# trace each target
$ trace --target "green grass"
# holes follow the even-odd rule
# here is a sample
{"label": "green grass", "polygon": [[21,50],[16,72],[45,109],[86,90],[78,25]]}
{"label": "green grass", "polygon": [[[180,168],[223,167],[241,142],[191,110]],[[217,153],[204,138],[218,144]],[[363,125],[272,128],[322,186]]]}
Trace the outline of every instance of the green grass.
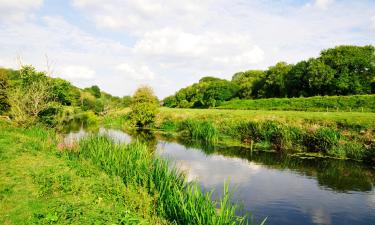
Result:
{"label": "green grass", "polygon": [[29,129],[13,128],[11,124],[0,121],[0,224],[167,224],[166,220],[158,216],[155,207],[156,198],[148,193],[146,189],[139,186],[125,185],[119,176],[111,176],[99,169],[88,160],[75,158],[69,158],[56,149],[57,138],[53,131],[38,127]]}
{"label": "green grass", "polygon": [[121,177],[125,184],[139,186],[147,190],[151,196],[155,196],[156,202],[156,210],[159,215],[177,224],[242,224],[247,223],[246,217],[237,217],[235,212],[238,206],[230,204],[228,188],[225,185],[223,197],[217,202],[212,202],[211,198],[212,192],[204,194],[196,184],[187,182],[184,175],[174,169],[170,169],[168,162],[159,158],[155,158],[152,151],[145,145],[139,142],[135,142],[130,144],[116,144],[106,137],[94,136],[80,141],[80,148],[76,151],[72,151],[70,155],[77,157],[91,160],[94,164],[103,169],[106,173]]}
{"label": "green grass", "polygon": [[226,102],[222,103],[218,108],[225,109],[247,109],[258,110],[256,109],[265,110],[282,110],[309,111],[327,111],[332,112],[339,111],[348,112],[352,111],[363,112],[375,112],[375,95],[354,95],[352,96],[319,96],[303,98],[304,97],[296,98],[271,98],[267,99],[245,100],[233,100]]}
{"label": "green grass", "polygon": [[[156,126],[167,132],[178,133],[191,139],[200,140],[210,143],[218,143],[228,145],[254,146],[256,150],[266,148],[286,152],[296,152],[317,153],[338,158],[348,158],[358,160],[366,160],[371,161],[375,154],[375,143],[374,139],[375,127],[375,113],[343,112],[314,112],[247,110],[192,109],[176,109],[162,108],[158,118]],[[162,128],[168,127],[167,131]],[[212,136],[214,141],[210,141]]]}

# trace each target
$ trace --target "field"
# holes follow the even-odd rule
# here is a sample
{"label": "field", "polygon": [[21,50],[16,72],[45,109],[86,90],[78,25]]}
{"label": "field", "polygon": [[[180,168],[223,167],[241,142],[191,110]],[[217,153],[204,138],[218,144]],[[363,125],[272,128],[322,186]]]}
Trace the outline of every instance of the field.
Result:
{"label": "field", "polygon": [[159,117],[162,121],[167,118],[173,118],[173,120],[181,120],[189,118],[192,119],[198,119],[208,120],[218,124],[228,121],[266,121],[268,120],[284,122],[290,124],[300,125],[307,124],[317,124],[338,127],[345,129],[368,129],[375,128],[375,113],[344,112],[314,112],[292,111],[281,111],[259,110],[247,110],[205,109],[181,109],[161,108]]}
{"label": "field", "polygon": [[328,112],[349,112],[353,111],[360,112],[375,112],[375,95],[354,95],[350,96],[319,96],[304,98],[303,97],[297,98],[270,98],[266,99],[246,100],[233,100],[225,102],[216,108],[225,109],[246,109],[255,110],[259,109],[264,110],[284,110],[305,111]]}

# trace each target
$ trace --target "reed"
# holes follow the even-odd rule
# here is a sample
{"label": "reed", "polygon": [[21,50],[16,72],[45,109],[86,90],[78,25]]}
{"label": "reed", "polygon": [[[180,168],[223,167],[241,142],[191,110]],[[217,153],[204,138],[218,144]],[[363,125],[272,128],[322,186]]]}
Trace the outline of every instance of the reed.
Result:
{"label": "reed", "polygon": [[147,189],[150,194],[157,197],[157,201],[156,205],[158,214],[172,222],[179,224],[246,224],[248,220],[246,217],[236,216],[237,204],[230,204],[228,186],[224,185],[224,195],[219,202],[212,202],[212,192],[207,193],[203,193],[197,184],[187,182],[184,175],[175,169],[171,169],[168,162],[164,160],[154,156],[147,146],[137,141],[129,144],[116,144],[106,137],[94,136],[83,140],[80,143],[79,152],[72,152],[69,154],[79,154],[79,156],[88,159],[108,173],[112,175],[120,176],[126,185],[137,185]]}

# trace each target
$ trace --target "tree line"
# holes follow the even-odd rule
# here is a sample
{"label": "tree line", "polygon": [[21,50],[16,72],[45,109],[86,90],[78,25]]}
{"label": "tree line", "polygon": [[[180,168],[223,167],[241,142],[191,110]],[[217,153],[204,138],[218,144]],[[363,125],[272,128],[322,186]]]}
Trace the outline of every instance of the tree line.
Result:
{"label": "tree line", "polygon": [[4,68],[0,68],[0,115],[8,115],[12,120],[21,125],[33,124],[37,122],[41,122],[52,126],[56,126],[58,122],[65,122],[70,119],[74,118],[74,115],[79,115],[87,117],[106,113],[109,109],[129,106],[131,100],[130,96],[119,97],[111,95],[103,91],[97,85],[82,89],[75,86],[65,80],[48,76],[46,72],[40,72],[30,65],[26,65],[17,70]]}
{"label": "tree line", "polygon": [[295,64],[289,64],[285,62],[280,62],[266,70],[251,70],[235,73],[230,81],[223,79],[212,77],[204,77],[197,83],[181,89],[171,96],[165,98],[163,101],[164,106],[170,107],[189,108],[203,108],[219,106],[222,102],[234,99],[248,99],[271,98],[324,96],[342,95],[375,94],[375,50],[374,46],[355,46],[343,45],[321,51],[319,57],[301,61]]}

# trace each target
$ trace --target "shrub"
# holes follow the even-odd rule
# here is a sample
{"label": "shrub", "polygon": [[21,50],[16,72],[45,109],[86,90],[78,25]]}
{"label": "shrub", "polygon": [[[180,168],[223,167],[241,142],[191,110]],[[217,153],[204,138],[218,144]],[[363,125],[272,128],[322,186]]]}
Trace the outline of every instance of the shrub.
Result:
{"label": "shrub", "polygon": [[150,87],[144,86],[137,89],[132,98],[132,102],[130,106],[131,110],[130,115],[130,117],[134,125],[141,128],[150,126],[151,125],[155,122],[156,116],[158,112],[158,100],[153,91]]}

